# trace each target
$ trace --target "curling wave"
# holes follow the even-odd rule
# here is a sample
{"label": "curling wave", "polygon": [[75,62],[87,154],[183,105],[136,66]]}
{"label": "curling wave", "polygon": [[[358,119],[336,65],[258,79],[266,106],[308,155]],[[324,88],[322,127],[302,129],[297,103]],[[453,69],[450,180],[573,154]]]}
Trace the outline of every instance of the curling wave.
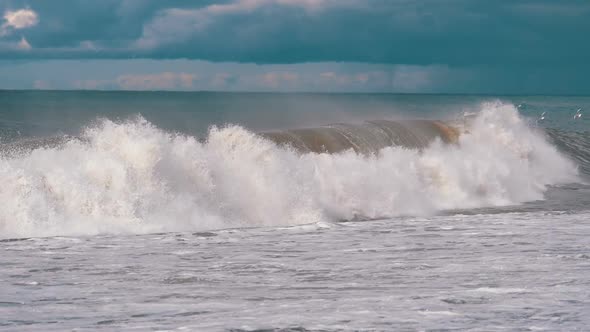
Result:
{"label": "curling wave", "polygon": [[[0,201],[0,237],[18,237],[112,233],[135,233],[304,224],[325,221],[384,218],[403,215],[430,215],[442,210],[506,205],[541,199],[547,186],[578,181],[577,166],[558,152],[543,135],[530,128],[511,104],[491,103],[481,105],[481,110],[471,123],[469,131],[457,136],[441,126],[434,128],[424,124],[372,123],[358,130],[381,130],[391,143],[376,140],[361,148],[351,136],[326,140],[350,143],[309,145],[306,141],[298,146],[297,140],[269,134],[259,135],[238,126],[211,127],[205,142],[189,136],[164,132],[142,118],[122,123],[105,120],[96,126],[86,129],[81,139],[70,139],[19,153],[4,154],[0,162]],[[388,136],[386,128],[405,126]],[[366,154],[364,150],[377,148],[377,153]],[[341,151],[333,154],[321,153],[317,151]],[[399,135],[405,128],[413,133]],[[307,133],[295,132],[300,138]],[[335,138],[343,132],[334,131]]]}

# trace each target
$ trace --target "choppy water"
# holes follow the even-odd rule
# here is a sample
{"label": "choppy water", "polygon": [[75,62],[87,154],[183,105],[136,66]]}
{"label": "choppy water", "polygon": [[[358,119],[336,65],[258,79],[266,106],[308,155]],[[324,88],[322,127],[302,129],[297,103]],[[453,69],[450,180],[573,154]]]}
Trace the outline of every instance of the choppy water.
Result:
{"label": "choppy water", "polygon": [[284,228],[81,238],[34,238],[2,243],[4,253],[0,259],[3,295],[0,309],[2,328],[32,331],[95,330],[245,330],[268,329],[331,330],[365,330],[584,331],[590,323],[588,312],[590,305],[590,230],[588,213],[570,214],[564,211],[422,218],[405,218],[379,221],[313,225]]}
{"label": "choppy water", "polygon": [[[2,144],[0,206],[0,330],[54,331],[73,330],[181,330],[416,331],[585,331],[590,322],[590,186],[586,184],[590,158],[587,119],[570,119],[577,108],[590,107],[590,97],[516,97],[348,95],[290,95],[34,92],[0,92],[0,116]],[[350,151],[335,154],[309,153],[278,145],[254,133],[373,119],[438,119],[461,126],[464,112],[477,112],[455,144],[438,141],[418,149],[398,145],[369,154]],[[241,123],[206,131],[209,124]],[[352,145],[367,136],[345,136]],[[545,121],[536,121],[541,112],[548,112]]]}

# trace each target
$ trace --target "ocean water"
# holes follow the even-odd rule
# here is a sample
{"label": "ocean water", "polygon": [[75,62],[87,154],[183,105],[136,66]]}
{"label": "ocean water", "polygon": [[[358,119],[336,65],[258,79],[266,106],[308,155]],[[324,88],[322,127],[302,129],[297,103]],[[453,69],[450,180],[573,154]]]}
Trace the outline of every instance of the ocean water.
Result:
{"label": "ocean water", "polygon": [[[590,324],[590,132],[585,110],[590,110],[590,97],[417,95],[192,93],[142,92],[68,92],[0,91],[0,249],[0,330],[53,331],[76,330],[207,331],[585,331]],[[583,117],[573,119],[579,108]]]}

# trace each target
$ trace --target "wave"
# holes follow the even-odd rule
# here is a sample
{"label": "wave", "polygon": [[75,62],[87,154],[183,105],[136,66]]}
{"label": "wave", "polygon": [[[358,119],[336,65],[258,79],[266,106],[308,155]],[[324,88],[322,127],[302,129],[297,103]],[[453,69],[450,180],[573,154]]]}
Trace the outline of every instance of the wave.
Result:
{"label": "wave", "polygon": [[261,135],[280,145],[287,145],[296,149],[301,152],[330,153],[337,153],[351,149],[356,152],[365,154],[376,153],[385,147],[400,146],[408,148],[421,149],[427,147],[436,137],[447,143],[457,142],[459,134],[458,130],[440,121],[420,120],[389,121],[380,120],[378,121],[369,121],[359,125],[349,124],[337,124],[316,128],[311,128],[262,133]]}
{"label": "wave", "polygon": [[548,128],[546,132],[551,141],[557,146],[559,150],[565,153],[577,162],[581,171],[586,175],[590,175],[590,132],[586,131],[566,131]]}
{"label": "wave", "polygon": [[[387,123],[388,129],[400,125],[419,138],[405,143],[421,143],[413,148],[402,146],[381,146],[376,153],[366,154],[348,139],[349,149],[340,148],[338,153],[301,152],[300,148],[267,134],[259,135],[238,126],[212,127],[203,142],[194,137],[163,131],[141,117],[122,123],[105,120],[85,130],[81,138],[73,138],[18,153],[4,153],[0,161],[0,200],[0,238],[63,235],[89,235],[107,233],[139,233],[305,224],[326,221],[386,218],[405,215],[431,215],[444,210],[508,205],[542,199],[547,186],[579,181],[576,165],[557,150],[545,136],[527,125],[514,106],[497,102],[482,104],[480,112],[470,123],[469,130],[457,136],[438,125]],[[374,131],[384,123],[364,125]]]}

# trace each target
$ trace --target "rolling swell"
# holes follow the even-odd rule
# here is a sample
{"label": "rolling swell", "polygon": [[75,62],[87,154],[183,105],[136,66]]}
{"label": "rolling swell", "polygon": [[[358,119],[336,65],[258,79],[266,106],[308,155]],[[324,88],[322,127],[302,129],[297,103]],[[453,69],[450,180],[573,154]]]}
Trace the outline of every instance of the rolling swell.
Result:
{"label": "rolling swell", "polygon": [[373,122],[358,126],[337,126],[295,132],[297,137],[321,137],[299,147],[282,136],[259,135],[239,126],[213,127],[204,140],[163,130],[141,118],[119,123],[106,120],[86,129],[81,137],[49,142],[44,145],[29,144],[18,153],[2,153],[0,160],[0,201],[0,238],[40,236],[116,233],[139,233],[247,227],[294,225],[327,221],[385,218],[407,215],[431,215],[447,210],[511,205],[544,198],[547,186],[579,181],[576,166],[527,123],[511,104],[493,103],[481,105],[479,114],[471,121],[469,130],[459,136],[445,126],[435,122]]}

